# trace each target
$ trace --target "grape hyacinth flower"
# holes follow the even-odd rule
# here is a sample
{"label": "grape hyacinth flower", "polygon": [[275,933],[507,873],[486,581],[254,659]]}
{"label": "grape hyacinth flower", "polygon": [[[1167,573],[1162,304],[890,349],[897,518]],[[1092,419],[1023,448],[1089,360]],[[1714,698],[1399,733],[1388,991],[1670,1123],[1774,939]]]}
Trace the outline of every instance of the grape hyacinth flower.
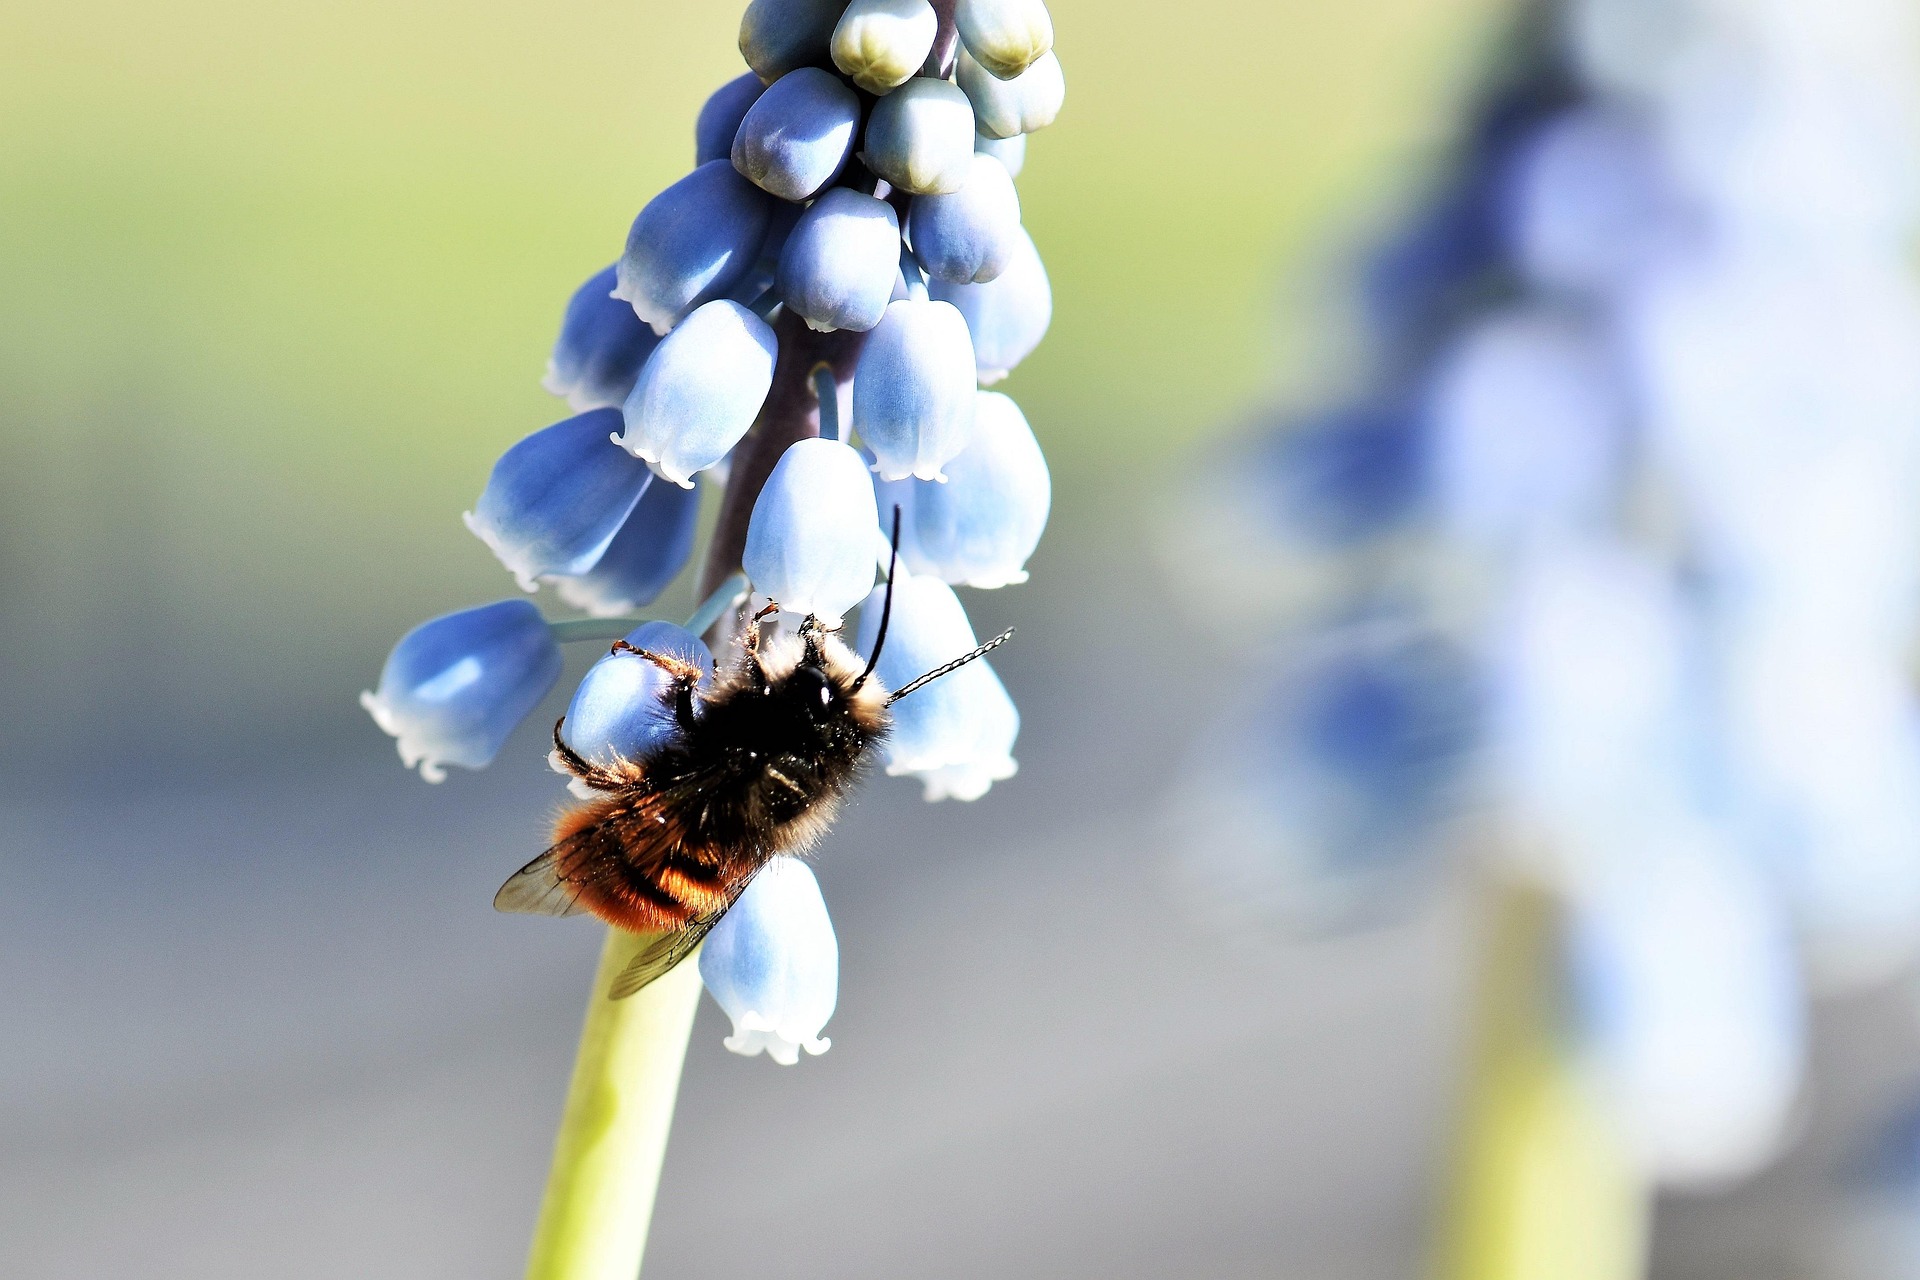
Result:
{"label": "grape hyacinth flower", "polygon": [[[617,263],[593,276],[569,301],[545,385],[583,411],[516,444],[498,462],[468,522],[528,591],[546,585],[583,616],[545,621],[529,600],[507,601],[423,624],[397,646],[365,707],[427,777],[488,763],[558,678],[560,641],[613,643],[579,683],[551,744],[574,789],[605,802],[581,771],[650,767],[690,740],[717,682],[741,663],[748,631],[838,626],[853,609],[870,652],[888,606],[875,574],[890,565],[893,630],[872,678],[899,694],[888,771],[919,780],[928,799],[975,799],[1014,774],[1019,714],[1002,680],[975,653],[974,632],[951,582],[981,590],[1024,582],[1051,500],[1046,463],[1025,417],[1007,396],[980,392],[1031,353],[1051,318],[1051,292],[1012,183],[1025,159],[1022,131],[1050,121],[1062,95],[1050,18],[1038,0],[751,0],[738,42],[748,70],[712,92],[694,124],[694,168],[640,209]],[[701,981],[734,1021],[727,1047],[789,1064],[828,1047],[821,1031],[837,1004],[838,946],[818,883],[805,864],[783,852],[737,885],[738,897],[659,954],[656,936],[610,928],[533,1251],[533,1271],[592,1258],[596,1274],[636,1274],[665,1134]],[[684,626],[630,616],[667,592],[691,559],[698,607]],[[963,62],[1001,87],[974,87],[996,112],[987,128],[956,78]],[[717,504],[707,546],[696,548],[701,496]],[[663,955],[665,967],[631,987],[624,976]]]}

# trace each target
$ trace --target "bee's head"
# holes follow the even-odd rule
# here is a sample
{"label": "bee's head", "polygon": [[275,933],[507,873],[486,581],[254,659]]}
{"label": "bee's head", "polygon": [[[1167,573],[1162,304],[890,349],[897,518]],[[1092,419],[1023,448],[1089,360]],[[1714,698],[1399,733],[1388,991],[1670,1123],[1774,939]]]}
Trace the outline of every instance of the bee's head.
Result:
{"label": "bee's head", "polygon": [[790,718],[805,721],[830,734],[852,720],[864,733],[876,733],[886,724],[884,693],[873,681],[861,686],[862,663],[835,631],[824,627],[815,616],[806,617],[797,634],[769,644],[759,655],[766,696],[776,699]]}

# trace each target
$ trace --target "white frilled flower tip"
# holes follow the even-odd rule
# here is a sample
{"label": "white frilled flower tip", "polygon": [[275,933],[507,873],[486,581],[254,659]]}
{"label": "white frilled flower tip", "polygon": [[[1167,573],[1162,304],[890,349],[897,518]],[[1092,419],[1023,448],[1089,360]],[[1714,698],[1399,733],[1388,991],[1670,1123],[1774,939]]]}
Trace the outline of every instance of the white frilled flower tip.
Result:
{"label": "white frilled flower tip", "polygon": [[723,1041],[728,1050],[749,1058],[763,1052],[780,1065],[795,1065],[802,1048],[814,1056],[826,1052],[831,1042],[819,1034],[837,1007],[838,945],[816,878],[804,862],[783,854],[772,859],[705,939],[698,963],[703,983],[733,1022],[733,1034]]}

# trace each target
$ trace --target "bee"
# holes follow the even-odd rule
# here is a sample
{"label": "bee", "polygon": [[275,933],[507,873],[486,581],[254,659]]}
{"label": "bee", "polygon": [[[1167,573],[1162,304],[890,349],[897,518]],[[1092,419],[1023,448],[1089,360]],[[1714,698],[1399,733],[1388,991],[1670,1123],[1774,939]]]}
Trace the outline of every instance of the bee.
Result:
{"label": "bee", "polygon": [[590,914],[616,928],[657,936],[614,981],[609,998],[624,999],[671,969],[692,951],[774,856],[806,852],[819,840],[891,724],[890,705],[1009,640],[1011,630],[889,693],[874,676],[890,620],[894,575],[890,570],[873,654],[866,664],[814,615],[806,617],[796,633],[762,642],[762,621],[779,608],[772,603],[747,620],[739,660],[704,697],[698,690],[702,669],[677,658],[616,643],[614,652],[630,651],[666,670],[671,683],[659,694],[670,706],[679,735],[641,758],[601,766],[582,757],[561,738],[564,716],[554,727],[555,758],[597,795],[557,817],[552,846],[507,880],[493,900],[496,910],[554,916]]}

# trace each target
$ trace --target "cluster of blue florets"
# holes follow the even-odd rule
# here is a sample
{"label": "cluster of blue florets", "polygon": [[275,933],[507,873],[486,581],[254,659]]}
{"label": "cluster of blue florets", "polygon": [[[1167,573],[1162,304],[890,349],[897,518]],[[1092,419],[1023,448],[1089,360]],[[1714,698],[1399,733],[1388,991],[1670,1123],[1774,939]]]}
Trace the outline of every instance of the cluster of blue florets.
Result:
{"label": "cluster of blue florets", "polygon": [[[720,528],[706,564],[713,589],[737,566],[759,600],[834,627],[862,604],[857,647],[871,651],[895,511],[900,528],[891,631],[876,677],[894,687],[975,647],[976,637],[954,589],[1020,584],[1048,517],[1051,479],[1033,432],[1013,399],[990,389],[1038,345],[1051,319],[1051,290],[1014,189],[1029,133],[1053,122],[1065,94],[1049,16],[1038,0],[752,0],[739,39],[749,71],[715,91],[697,117],[694,170],[651,200],[635,219],[619,260],[582,284],[567,306],[544,385],[578,414],[526,437],[501,456],[466,521],[528,593],[550,585],[561,601],[593,617],[619,618],[651,603],[693,558],[701,486],[724,491]],[[441,780],[446,765],[483,768],[559,677],[556,631],[530,601],[516,598],[437,618],[404,636],[363,705],[428,781]],[[988,662],[977,660],[900,704],[883,751],[887,772],[919,778],[929,799],[973,799],[1013,772],[1019,714]],[[677,731],[660,697],[665,674],[651,662],[620,652],[596,663],[576,691],[562,733],[588,760],[637,759]],[[804,994],[783,1000],[792,1017],[731,1006],[742,1051],[812,1045],[832,1005],[832,966],[815,945]],[[705,947],[709,957],[745,952],[727,932],[766,916],[758,896],[785,893],[812,874],[797,863],[764,872]],[[653,621],[628,634],[630,644],[715,668],[702,636],[718,609],[688,628]]]}
{"label": "cluster of blue florets", "polygon": [[1403,233],[1368,262],[1362,292],[1369,344],[1358,385],[1324,411],[1288,417],[1223,473],[1230,497],[1211,496],[1187,562],[1232,564],[1237,625],[1253,600],[1284,626],[1282,675],[1195,784],[1201,882],[1235,884],[1239,901],[1320,914],[1374,904],[1466,833],[1567,904],[1567,996],[1648,1171],[1671,1182],[1710,1181],[1752,1170],[1779,1147],[1802,1075],[1806,983],[1858,982],[1911,962],[1920,946],[1920,719],[1910,669],[1920,597],[1920,310],[1908,245],[1918,219],[1907,17],[1873,0],[1818,6],[1724,6],[1692,0],[1572,0],[1535,9],[1449,174]]}

